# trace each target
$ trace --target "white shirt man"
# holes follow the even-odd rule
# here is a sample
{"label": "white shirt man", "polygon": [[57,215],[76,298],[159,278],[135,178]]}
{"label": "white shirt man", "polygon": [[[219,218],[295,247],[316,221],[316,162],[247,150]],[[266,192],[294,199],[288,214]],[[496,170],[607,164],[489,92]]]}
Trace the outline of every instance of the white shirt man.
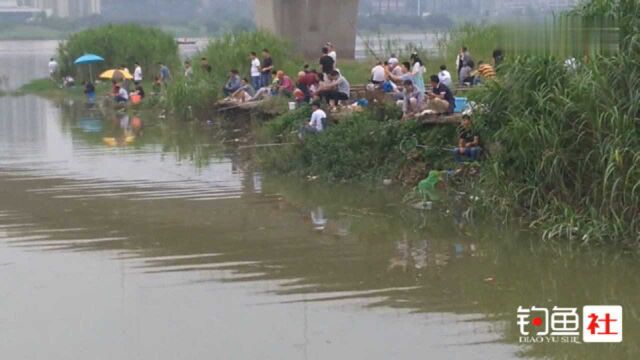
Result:
{"label": "white shirt man", "polygon": [[335,50],[332,50],[327,54],[334,59],[334,64],[337,63],[337,54]]}
{"label": "white shirt man", "polygon": [[318,108],[311,114],[311,119],[308,125],[316,131],[321,133],[324,129],[324,127],[323,120],[327,118],[326,114],[322,109]]}
{"label": "white shirt man", "polygon": [[54,60],[56,59],[51,58],[49,63],[48,64],[48,68],[50,77],[53,77],[57,71],[58,67],[58,63]]}
{"label": "white shirt man", "polygon": [[371,70],[372,78],[372,82],[375,84],[380,84],[384,82],[386,80],[385,71],[384,67],[379,63]]}
{"label": "white shirt man", "polygon": [[260,61],[257,57],[253,57],[253,58],[251,61],[251,77],[259,77],[260,75],[260,69],[261,65]]}
{"label": "white shirt man", "polygon": [[331,57],[334,61],[334,67],[336,66],[337,62],[337,54],[334,47],[332,43],[328,42],[325,46],[329,49],[329,53],[327,55]]}
{"label": "white shirt man", "polygon": [[143,75],[142,70],[140,65],[136,65],[133,76],[134,78],[134,82],[137,84],[143,80]]}
{"label": "white shirt man", "polygon": [[442,69],[441,67],[441,71],[438,74],[439,81],[443,84],[449,88],[451,88],[451,87],[453,83],[451,75],[449,71],[445,69],[447,68]]}

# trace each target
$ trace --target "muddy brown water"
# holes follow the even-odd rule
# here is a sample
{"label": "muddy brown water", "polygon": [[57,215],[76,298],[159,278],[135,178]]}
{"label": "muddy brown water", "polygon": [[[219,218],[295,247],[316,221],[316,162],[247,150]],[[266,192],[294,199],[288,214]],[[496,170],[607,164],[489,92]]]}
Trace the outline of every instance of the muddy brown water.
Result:
{"label": "muddy brown water", "polygon": [[[633,359],[638,357],[639,264],[635,258],[604,250],[572,251],[540,243],[537,237],[520,230],[471,219],[468,200],[436,205],[433,211],[420,212],[403,205],[398,191],[354,185],[330,185],[291,178],[263,176],[251,162],[223,145],[217,128],[183,124],[140,114],[145,126],[143,133],[136,132],[134,116],[90,110],[73,102],[56,103],[34,96],[0,97],[0,354],[7,359],[503,359],[532,358],[585,359]],[[620,344],[520,344],[516,316],[517,306],[578,307],[591,304],[618,304],[624,307],[624,341]],[[45,74],[50,48],[27,52],[13,42],[0,44],[0,69],[10,69],[16,84]],[[136,138],[124,145],[126,135]]]}

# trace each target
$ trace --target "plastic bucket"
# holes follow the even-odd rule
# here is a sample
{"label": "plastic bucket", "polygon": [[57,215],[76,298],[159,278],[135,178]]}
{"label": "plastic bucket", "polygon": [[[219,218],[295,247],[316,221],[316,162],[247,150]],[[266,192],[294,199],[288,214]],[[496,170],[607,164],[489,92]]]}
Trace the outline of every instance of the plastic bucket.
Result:
{"label": "plastic bucket", "polygon": [[139,104],[141,101],[142,100],[140,95],[136,94],[132,95],[131,96],[131,103],[134,104]]}

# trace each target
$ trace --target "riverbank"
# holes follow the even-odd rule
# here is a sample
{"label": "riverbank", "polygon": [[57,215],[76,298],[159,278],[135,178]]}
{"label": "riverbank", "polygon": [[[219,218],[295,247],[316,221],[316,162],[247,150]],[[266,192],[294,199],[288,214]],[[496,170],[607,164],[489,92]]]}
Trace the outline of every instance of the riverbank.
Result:
{"label": "riverbank", "polygon": [[[561,239],[582,244],[613,244],[636,248],[640,243],[640,158],[633,99],[638,98],[629,90],[628,79],[619,71],[637,67],[628,54],[622,51],[614,56],[595,58],[577,68],[569,68],[558,58],[535,55],[513,56],[498,69],[498,80],[489,82],[480,91],[466,95],[487,110],[475,116],[475,129],[485,144],[485,157],[468,181],[463,179],[464,191],[482,200],[476,205],[497,214],[504,221],[521,221],[538,230],[544,239]],[[336,182],[353,181],[394,182],[412,187],[432,170],[443,171],[448,174],[467,173],[454,162],[450,151],[457,142],[456,126],[425,125],[415,121],[401,121],[398,107],[371,105],[364,110],[343,116],[324,133],[301,142],[297,140],[297,132],[309,118],[309,109],[305,108],[277,116],[277,112],[262,117],[249,111],[248,118],[261,117],[254,128],[257,141],[263,144],[287,144],[256,149],[261,166],[268,171]],[[213,108],[228,69],[239,65],[240,73],[248,73],[247,53],[265,44],[271,48],[278,67],[290,74],[296,74],[304,60],[290,55],[289,45],[267,34],[246,33],[228,36],[213,43],[202,53],[212,59],[218,54],[225,54],[210,75],[197,68],[193,79],[177,77],[168,89],[166,108],[179,118],[186,120],[219,121],[221,114]],[[477,42],[481,54],[494,47],[500,30],[492,26],[483,32],[469,26],[459,32],[460,36],[451,40],[453,44]],[[364,77],[371,65],[366,63],[353,63],[356,69],[346,70],[350,63],[339,63],[348,79]],[[604,98],[595,93],[585,98],[584,93],[602,87],[605,79],[619,83],[616,87],[604,86],[610,94]]]}

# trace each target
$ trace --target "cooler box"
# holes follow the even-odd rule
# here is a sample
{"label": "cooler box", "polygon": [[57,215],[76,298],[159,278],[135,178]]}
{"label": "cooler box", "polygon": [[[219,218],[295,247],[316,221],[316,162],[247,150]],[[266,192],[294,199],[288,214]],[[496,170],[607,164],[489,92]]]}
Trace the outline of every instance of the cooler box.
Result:
{"label": "cooler box", "polygon": [[456,113],[460,113],[464,111],[468,108],[469,105],[468,100],[466,97],[455,97],[455,103],[454,112]]}

